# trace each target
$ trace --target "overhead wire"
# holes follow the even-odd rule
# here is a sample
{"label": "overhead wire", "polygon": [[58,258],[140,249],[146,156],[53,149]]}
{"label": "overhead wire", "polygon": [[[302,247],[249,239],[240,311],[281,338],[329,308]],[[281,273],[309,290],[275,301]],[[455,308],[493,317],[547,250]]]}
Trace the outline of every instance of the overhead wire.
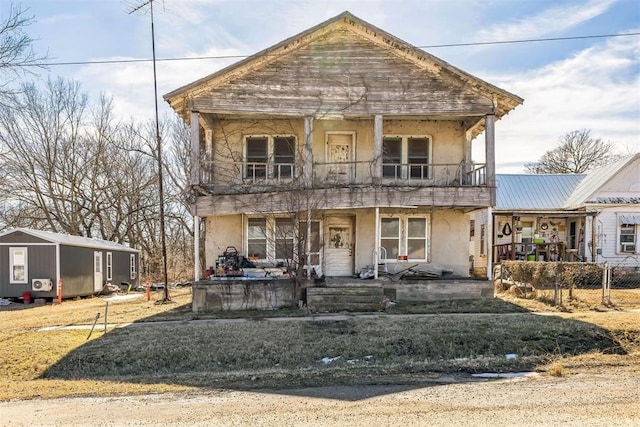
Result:
{"label": "overhead wire", "polygon": [[[528,43],[562,41],[619,37],[640,36],[640,32],[632,32],[630,33],[609,34],[593,35],[527,39],[479,42],[453,43],[415,46],[420,49],[426,49],[481,46]],[[54,66],[89,65],[138,63],[153,62],[152,58],[140,58],[136,59],[122,59],[100,60],[72,61],[30,63],[23,66],[49,67]],[[254,55],[226,55],[204,56],[165,58],[156,58],[156,62],[186,61],[203,60],[242,59],[247,58]],[[264,57],[269,54],[263,54]]]}

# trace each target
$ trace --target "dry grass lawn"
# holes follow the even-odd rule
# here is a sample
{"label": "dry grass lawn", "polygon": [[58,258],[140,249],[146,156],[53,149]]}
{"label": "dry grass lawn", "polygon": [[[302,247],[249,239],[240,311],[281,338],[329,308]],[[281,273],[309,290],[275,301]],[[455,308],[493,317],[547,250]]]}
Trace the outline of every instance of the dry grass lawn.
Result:
{"label": "dry grass lawn", "polygon": [[[209,388],[247,388],[407,382],[444,372],[455,373],[536,370],[555,375],[570,375],[585,369],[638,370],[640,357],[640,312],[612,310],[608,311],[557,312],[546,315],[534,315],[527,311],[549,311],[550,307],[534,301],[497,299],[482,303],[438,304],[396,308],[397,313],[458,313],[420,316],[375,315],[334,320],[317,318],[313,321],[266,321],[269,316],[309,316],[300,310],[244,313],[251,321],[218,323],[192,321],[221,315],[194,315],[190,310],[190,288],[171,289],[172,304],[157,304],[163,293],[156,291],[149,302],[143,295],[131,299],[112,300],[94,298],[66,301],[59,305],[0,307],[0,399],[174,392]],[[181,322],[140,327],[105,328],[103,321],[108,300],[108,324],[176,320]],[[100,317],[90,339],[88,329],[41,329],[52,326],[92,325],[98,312]],[[237,317],[239,313],[226,313],[225,317]],[[506,358],[506,354],[517,354],[516,359]],[[322,358],[334,359],[326,364]],[[493,311],[503,314],[486,314]]]}

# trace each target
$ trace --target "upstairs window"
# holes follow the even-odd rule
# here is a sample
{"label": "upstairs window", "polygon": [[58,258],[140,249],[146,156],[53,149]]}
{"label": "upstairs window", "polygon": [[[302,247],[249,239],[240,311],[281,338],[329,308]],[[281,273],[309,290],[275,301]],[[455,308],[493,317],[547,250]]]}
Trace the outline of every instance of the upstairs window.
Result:
{"label": "upstairs window", "polygon": [[402,179],[425,180],[431,178],[431,173],[429,165],[431,158],[431,142],[429,137],[423,136],[387,136],[383,138],[383,178],[396,179]]}
{"label": "upstairs window", "polygon": [[247,136],[245,139],[245,178],[253,181],[270,178],[277,179],[288,179],[293,177],[294,171],[296,140],[295,136]]}
{"label": "upstairs window", "polygon": [[246,177],[250,179],[262,178],[266,178],[266,166],[268,162],[268,137],[246,137]]}
{"label": "upstairs window", "polygon": [[274,178],[278,179],[283,178],[291,178],[293,174],[293,168],[295,160],[295,138],[290,136],[286,137],[277,136],[273,138],[273,157],[274,161],[273,174]]}

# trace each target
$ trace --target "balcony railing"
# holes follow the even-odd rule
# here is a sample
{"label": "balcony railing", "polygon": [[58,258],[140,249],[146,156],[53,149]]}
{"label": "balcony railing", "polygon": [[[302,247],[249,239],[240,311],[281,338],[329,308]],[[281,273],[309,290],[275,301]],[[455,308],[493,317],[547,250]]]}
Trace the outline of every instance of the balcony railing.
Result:
{"label": "balcony railing", "polygon": [[314,163],[310,185],[305,183],[305,174],[301,164],[286,163],[224,162],[205,162],[201,162],[200,184],[215,194],[247,193],[305,187],[318,188],[345,187],[357,187],[377,185],[388,186],[433,187],[453,187],[486,186],[486,164],[466,164],[462,163],[452,164],[391,164],[384,163],[380,172],[375,174],[376,163],[371,161],[362,162]]}

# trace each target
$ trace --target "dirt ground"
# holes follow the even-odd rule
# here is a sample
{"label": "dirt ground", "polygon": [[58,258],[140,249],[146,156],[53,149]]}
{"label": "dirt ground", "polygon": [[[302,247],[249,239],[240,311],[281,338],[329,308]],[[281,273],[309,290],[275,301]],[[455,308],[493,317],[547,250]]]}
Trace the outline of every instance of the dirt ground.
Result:
{"label": "dirt ground", "polygon": [[426,380],[419,386],[400,386],[329,387],[268,391],[211,390],[181,395],[171,394],[117,397],[77,398],[0,402],[0,425],[7,426],[153,426],[157,425],[178,426],[399,426],[503,425],[624,426],[640,425],[640,371],[634,367],[608,372],[606,368],[594,371],[580,372],[561,377],[541,376],[486,380],[449,376]]}

